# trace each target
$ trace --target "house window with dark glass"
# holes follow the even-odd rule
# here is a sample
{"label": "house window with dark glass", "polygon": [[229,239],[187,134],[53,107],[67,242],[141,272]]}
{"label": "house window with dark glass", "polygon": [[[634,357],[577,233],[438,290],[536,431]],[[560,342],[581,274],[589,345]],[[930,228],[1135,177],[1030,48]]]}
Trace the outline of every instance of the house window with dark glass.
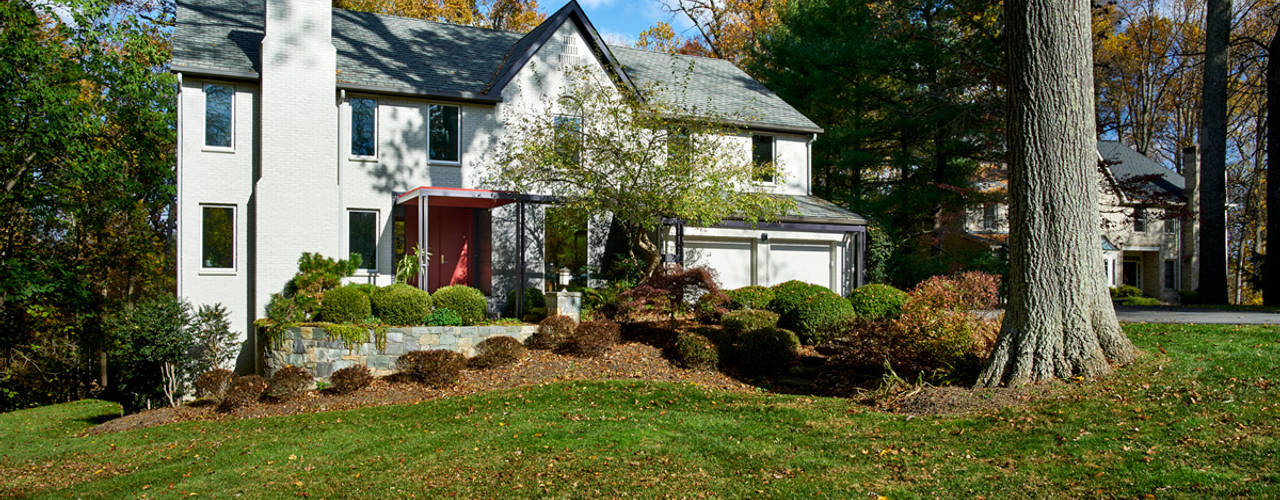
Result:
{"label": "house window with dark glass", "polygon": [[1146,211],[1142,208],[1135,208],[1133,219],[1134,232],[1147,232],[1147,223],[1148,223]]}
{"label": "house window with dark glass", "polygon": [[232,148],[233,126],[233,105],[234,89],[230,86],[211,84],[204,86],[205,108],[205,145],[210,147],[225,148]]}
{"label": "house window with dark glass", "polygon": [[1176,234],[1179,229],[1179,221],[1175,219],[1166,219],[1163,224],[1164,228],[1164,232],[1167,234]]}
{"label": "house window with dark glass", "polygon": [[1177,269],[1177,262],[1173,259],[1166,259],[1164,265],[1164,288],[1170,290],[1176,289]]}
{"label": "house window with dark glass", "polygon": [[982,226],[985,231],[995,231],[998,227],[998,205],[995,203],[986,203],[983,208],[983,215]]}
{"label": "house window with dark glass", "polygon": [[361,259],[360,269],[369,270],[378,269],[377,255],[378,212],[368,210],[350,210],[349,214],[348,233],[348,248],[350,253],[359,255]]}
{"label": "house window with dark glass", "polygon": [[582,144],[582,119],[578,117],[561,115],[555,117],[553,123],[556,152],[566,163],[577,164],[581,162]]}
{"label": "house window with dark glass", "polygon": [[429,134],[429,157],[431,161],[454,163],[459,162],[460,154],[460,115],[458,106],[432,105],[428,108]]}
{"label": "house window with dark glass", "polygon": [[201,256],[201,267],[205,269],[233,269],[235,265],[235,210],[234,206],[212,205],[203,205],[202,210]]}
{"label": "house window with dark glass", "polygon": [[354,98],[349,100],[351,111],[351,155],[359,157],[374,157],[376,153],[377,121],[377,113],[378,105],[376,100],[365,98]]}
{"label": "house window with dark glass", "polygon": [[775,147],[775,142],[774,137],[766,135],[754,135],[752,138],[752,159],[753,169],[752,180],[764,183],[773,183],[776,178]]}

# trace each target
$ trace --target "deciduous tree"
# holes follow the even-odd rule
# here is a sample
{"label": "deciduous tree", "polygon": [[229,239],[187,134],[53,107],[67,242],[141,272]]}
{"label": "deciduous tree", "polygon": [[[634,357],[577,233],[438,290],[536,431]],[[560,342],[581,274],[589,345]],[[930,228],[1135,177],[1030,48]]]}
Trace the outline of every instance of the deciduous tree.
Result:
{"label": "deciduous tree", "polygon": [[387,14],[472,26],[477,26],[502,30],[523,32],[530,31],[545,19],[545,14],[539,13],[537,0],[333,0],[333,7],[357,11]]}

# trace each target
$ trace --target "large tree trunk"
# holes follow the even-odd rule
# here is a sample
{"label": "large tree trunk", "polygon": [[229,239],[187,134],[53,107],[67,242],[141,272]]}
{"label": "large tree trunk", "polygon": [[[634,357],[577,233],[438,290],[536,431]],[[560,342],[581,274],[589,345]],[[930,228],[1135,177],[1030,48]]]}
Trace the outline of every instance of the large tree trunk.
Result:
{"label": "large tree trunk", "polygon": [[1266,79],[1267,103],[1267,178],[1266,204],[1267,208],[1265,232],[1266,236],[1266,259],[1264,263],[1263,290],[1264,303],[1271,306],[1280,305],[1280,63],[1275,59],[1280,52],[1280,25],[1269,46]]}
{"label": "large tree trunk", "polygon": [[1014,386],[1056,378],[1079,376],[1094,377],[1109,374],[1112,365],[1132,361],[1136,351],[1120,329],[1105,284],[1100,235],[1099,186],[1094,117],[1089,0],[1038,1],[1034,0],[1006,0],[1005,13],[1009,75],[1008,137],[1010,172],[1010,246],[1009,303],[994,351],[977,384],[984,386],[1007,385]]}
{"label": "large tree trunk", "polygon": [[1199,298],[1201,302],[1209,304],[1226,304],[1228,299],[1226,225],[1226,177],[1225,172],[1226,152],[1227,100],[1227,48],[1231,17],[1231,0],[1208,0],[1206,20],[1206,57],[1204,63],[1201,136],[1202,150],[1200,174],[1200,216],[1201,220]]}

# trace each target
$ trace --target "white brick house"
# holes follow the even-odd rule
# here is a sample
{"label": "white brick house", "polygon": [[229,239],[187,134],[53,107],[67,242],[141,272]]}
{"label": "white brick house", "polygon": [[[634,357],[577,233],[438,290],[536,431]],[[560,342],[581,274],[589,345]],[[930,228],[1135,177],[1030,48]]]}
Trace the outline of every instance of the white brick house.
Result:
{"label": "white brick house", "polygon": [[[429,290],[448,284],[472,284],[489,295],[495,313],[522,277],[526,287],[545,287],[544,212],[555,193],[506,193],[483,189],[477,167],[503,134],[504,107],[544,105],[559,94],[566,65],[584,65],[634,81],[673,79],[671,68],[694,66],[686,90],[706,97],[719,111],[759,117],[736,125],[743,153],[774,158],[787,181],[766,188],[796,200],[798,209],[777,222],[752,228],[731,219],[715,227],[665,231],[666,250],[689,265],[708,264],[719,270],[725,288],[803,279],[846,292],[860,283],[864,219],[809,195],[810,144],[822,129],[738,69],[723,61],[605,46],[576,2],[571,1],[528,35],[335,9],[328,0],[179,0],[172,69],[178,76],[178,294],[195,303],[224,303],[233,313],[233,327],[244,332],[291,276],[303,251],[338,257],[360,252],[367,266],[353,280],[388,284],[398,256],[421,245],[432,253],[417,284]],[[589,267],[599,264],[607,225],[592,222],[587,229]]]}

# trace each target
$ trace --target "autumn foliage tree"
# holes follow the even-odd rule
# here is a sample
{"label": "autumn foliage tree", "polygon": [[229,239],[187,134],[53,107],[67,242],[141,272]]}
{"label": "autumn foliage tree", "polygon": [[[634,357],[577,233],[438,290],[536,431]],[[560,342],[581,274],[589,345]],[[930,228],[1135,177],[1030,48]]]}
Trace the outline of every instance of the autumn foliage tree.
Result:
{"label": "autumn foliage tree", "polygon": [[526,32],[531,30],[543,21],[546,16],[538,10],[539,6],[537,0],[334,0],[332,5],[336,8],[416,18],[469,26],[476,26],[508,31]]}

